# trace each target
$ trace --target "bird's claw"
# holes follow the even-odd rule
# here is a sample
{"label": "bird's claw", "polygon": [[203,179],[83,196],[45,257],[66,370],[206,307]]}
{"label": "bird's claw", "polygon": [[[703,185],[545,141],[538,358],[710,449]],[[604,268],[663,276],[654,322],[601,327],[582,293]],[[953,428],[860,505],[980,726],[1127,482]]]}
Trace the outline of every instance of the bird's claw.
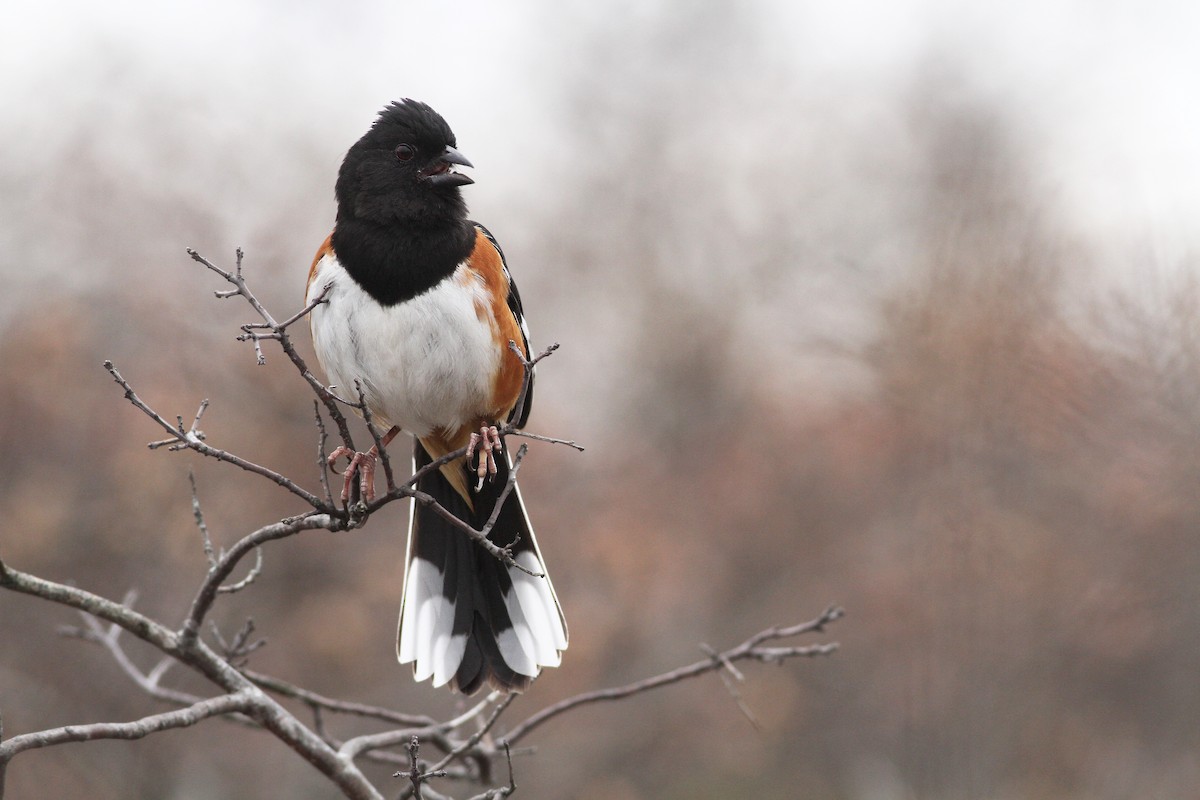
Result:
{"label": "bird's claw", "polygon": [[[496,454],[503,451],[502,441],[497,426],[481,426],[479,433],[472,432],[466,454],[466,460],[469,470],[473,468],[477,477],[476,492],[482,489],[484,480],[493,478],[497,473]],[[472,468],[471,462],[478,452],[478,463]]]}
{"label": "bird's claw", "polygon": [[327,462],[330,468],[335,470],[335,461],[344,456],[350,459],[348,466],[342,474],[344,478],[341,499],[344,504],[351,502],[355,473],[359,478],[359,495],[363,503],[370,503],[375,499],[374,476],[378,453],[375,447],[366,452],[356,452],[344,446],[340,446],[328,456]]}

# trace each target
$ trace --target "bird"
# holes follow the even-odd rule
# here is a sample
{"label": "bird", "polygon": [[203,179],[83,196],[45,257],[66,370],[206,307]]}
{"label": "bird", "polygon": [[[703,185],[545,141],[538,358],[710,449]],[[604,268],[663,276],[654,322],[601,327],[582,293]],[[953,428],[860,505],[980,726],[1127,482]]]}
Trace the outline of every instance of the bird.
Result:
{"label": "bird", "polygon": [[[335,179],[337,210],[333,231],[318,249],[309,271],[306,298],[315,353],[330,386],[359,393],[374,422],[388,432],[379,441],[386,447],[401,430],[413,435],[413,472],[467,446],[467,454],[420,473],[414,488],[461,522],[479,531],[495,513],[489,540],[512,553],[516,567],[496,559],[429,503],[411,503],[397,644],[399,663],[412,663],[414,678],[470,695],[484,686],[503,692],[523,692],[544,667],[558,667],[568,643],[567,627],[518,487],[502,498],[512,462],[498,425],[524,426],[530,414],[534,373],[525,370],[532,353],[520,295],[497,239],[482,225],[469,219],[461,188],[475,181],[461,169],[474,166],[457,148],[456,138],[443,117],[423,102],[403,98],[383,109],[365,134],[349,148]],[[330,454],[329,464],[346,455],[342,501],[352,498],[356,475],[362,500],[374,498],[373,471],[378,448],[359,454],[342,447]]]}

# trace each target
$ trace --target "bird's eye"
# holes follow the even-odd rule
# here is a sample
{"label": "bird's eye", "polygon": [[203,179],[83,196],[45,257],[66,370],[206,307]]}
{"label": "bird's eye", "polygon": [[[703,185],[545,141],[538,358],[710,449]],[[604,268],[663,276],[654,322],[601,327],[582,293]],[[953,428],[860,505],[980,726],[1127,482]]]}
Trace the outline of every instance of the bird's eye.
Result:
{"label": "bird's eye", "polygon": [[411,145],[402,143],[395,148],[395,154],[398,159],[403,162],[408,161],[414,156],[415,150]]}

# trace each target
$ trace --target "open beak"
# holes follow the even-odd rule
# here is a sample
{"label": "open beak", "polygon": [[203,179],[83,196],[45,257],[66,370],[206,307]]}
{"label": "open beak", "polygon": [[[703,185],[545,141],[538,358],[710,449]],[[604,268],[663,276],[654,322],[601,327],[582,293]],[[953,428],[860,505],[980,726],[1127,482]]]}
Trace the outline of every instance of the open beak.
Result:
{"label": "open beak", "polygon": [[435,187],[450,187],[470,184],[474,182],[471,177],[454,169],[455,165],[473,167],[472,163],[461,153],[453,147],[447,146],[439,158],[430,166],[421,172],[422,177]]}

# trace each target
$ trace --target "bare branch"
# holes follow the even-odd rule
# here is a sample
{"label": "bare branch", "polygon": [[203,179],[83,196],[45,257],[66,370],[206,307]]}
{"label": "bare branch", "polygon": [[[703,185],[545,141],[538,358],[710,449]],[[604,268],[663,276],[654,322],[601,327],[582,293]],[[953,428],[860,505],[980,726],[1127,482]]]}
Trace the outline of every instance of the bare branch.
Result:
{"label": "bare branch", "polygon": [[375,424],[373,415],[366,400],[361,381],[356,378],[355,386],[363,419],[373,440],[374,447],[384,470],[388,492],[390,492],[396,488],[396,484],[390,458],[384,443],[384,437],[379,431]]}
{"label": "bare branch", "polygon": [[521,437],[552,444],[561,444],[572,448],[579,452],[584,452],[585,448],[574,441],[537,434],[518,429],[503,432],[503,435]]}
{"label": "bare branch", "polygon": [[193,515],[196,524],[202,536],[204,552],[211,568],[216,565],[216,556],[203,514],[198,495],[198,489],[194,473],[190,468],[188,474],[191,490]]}
{"label": "bare branch", "polygon": [[[203,431],[199,429],[199,424],[202,417],[209,404],[207,397],[200,404],[191,426],[186,433],[200,441],[206,441],[206,436]],[[188,443],[179,441],[177,434],[176,437],[152,442],[147,445],[152,450],[166,446],[169,451],[176,452],[183,449],[188,449]],[[176,418],[177,422],[176,433],[184,430],[182,417],[177,415]]]}
{"label": "bare branch", "polygon": [[[419,747],[419,736],[413,735],[410,740],[407,749],[409,760],[409,770],[394,773],[393,777],[403,777],[410,780],[412,795],[416,800],[424,800],[423,783],[431,777],[445,777],[445,772],[434,769],[427,771],[422,770],[418,759]],[[435,800],[432,796],[425,800]]]}
{"label": "bare branch", "polygon": [[278,330],[282,331],[309,314],[319,305],[326,302],[326,298],[334,283],[330,282],[325,285],[317,296],[300,311],[277,326]]}
{"label": "bare branch", "polygon": [[504,741],[515,743],[544,722],[581,705],[624,698],[724,668],[725,664],[747,659],[768,662],[789,658],[828,655],[837,650],[837,643],[788,648],[760,648],[764,642],[825,630],[825,626],[841,618],[845,614],[841,608],[831,607],[814,620],[794,626],[783,628],[776,626],[757,633],[738,646],[719,653],[714,657],[649,678],[619,687],[584,693],[561,701],[534,714],[511,730]]}
{"label": "bare branch", "polygon": [[[346,758],[353,759],[371,751],[394,746],[408,740],[410,736],[418,735],[429,738],[452,731],[479,715],[494,700],[494,695],[490,695],[466,712],[455,718],[442,723],[435,723],[416,729],[398,730],[356,737],[343,743],[339,749],[339,755]],[[448,752],[453,751],[455,747],[443,739],[438,743]]]}
{"label": "bare branch", "polygon": [[509,567],[514,567],[535,577],[540,577],[538,573],[533,572],[518,564],[513,557],[510,549],[506,547],[501,547],[490,541],[485,533],[475,529],[439,504],[434,497],[426,493],[401,487],[400,491],[410,494],[414,500],[428,506],[441,517],[465,533],[487,552],[502,563]]}
{"label": "bare branch", "polygon": [[244,555],[267,542],[293,535],[302,531],[318,529],[337,530],[344,526],[340,521],[326,514],[310,514],[265,526],[241,539],[218,558],[217,562],[209,571],[196,594],[189,612],[179,633],[181,645],[188,646],[194,641],[202,621],[211,607],[221,586]]}
{"label": "bare branch", "polygon": [[[318,498],[278,472],[262,466],[220,449],[212,447],[204,443],[197,430],[184,430],[182,424],[174,426],[145,403],[134,391],[129,383],[116,369],[111,361],[106,360],[103,365],[116,382],[123,388],[126,399],[171,434],[174,442],[203,455],[233,464],[245,470],[265,477],[302,499],[314,508],[320,510],[327,510]],[[151,444],[163,444],[159,442]]]}
{"label": "bare branch", "polygon": [[404,714],[376,706],[332,699],[274,677],[247,669],[242,669],[244,676],[261,687],[276,694],[301,701],[313,708],[320,708],[340,713],[381,720],[399,725],[426,728],[433,728],[438,724],[433,718],[423,715]]}
{"label": "bare branch", "polygon": [[[479,531],[443,507],[430,494],[411,488],[427,472],[464,456],[468,448],[462,447],[439,458],[417,470],[405,485],[396,487],[367,506],[367,515],[399,497],[412,497],[414,501],[427,506],[449,523],[463,532],[497,560],[509,567],[514,567],[534,577],[544,577],[539,573],[533,572],[516,562],[511,551],[511,544],[502,547],[487,539],[505,499],[515,486],[516,473],[528,449],[522,444],[514,456],[508,481],[497,502],[492,517]],[[500,432],[504,436],[511,426],[505,426]]]}
{"label": "bare branch", "polygon": [[84,622],[84,629],[65,626],[59,628],[59,634],[74,637],[102,645],[121,670],[143,691],[154,699],[178,705],[189,705],[203,699],[196,695],[167,688],[160,685],[160,680],[171,664],[176,663],[173,658],[166,658],[161,661],[148,673],[143,672],[132,661],[120,643],[119,636],[122,628],[112,624],[107,631],[102,627],[95,616],[86,611],[78,610]]}
{"label": "bare branch", "polygon": [[497,499],[492,512],[484,526],[478,533],[480,538],[476,540],[481,544],[491,545],[501,554],[496,556],[508,566],[512,566],[534,577],[545,578],[544,573],[539,573],[526,568],[515,562],[512,555],[512,548],[518,542],[514,540],[501,547],[494,546],[487,537],[495,525],[507,498],[515,488],[519,468],[527,452],[527,446],[523,443],[518,449],[513,458],[506,484]]}
{"label": "bare branch", "polygon": [[507,786],[490,789],[469,799],[470,800],[496,800],[499,798],[508,797],[516,790],[515,779],[512,763],[512,755],[510,747],[507,741],[503,743],[509,776],[509,782]]}
{"label": "bare branch", "polygon": [[524,369],[524,376],[521,390],[513,407],[511,418],[517,420],[522,418],[531,388],[536,364],[550,355],[559,348],[559,343],[553,343],[538,355],[528,360],[519,345],[513,340],[509,340],[508,347],[518,358]]}
{"label": "bare branch", "polygon": [[164,626],[127,607],[81,589],[50,581],[13,569],[0,560],[0,587],[37,597],[84,611],[94,616],[115,624],[164,651],[173,651],[177,644],[175,634]]}
{"label": "bare branch", "polygon": [[303,317],[323,301],[330,287],[326,286],[322,291],[321,295],[300,312],[287,320],[283,324],[277,323],[249,288],[241,274],[242,252],[240,248],[236,252],[237,266],[234,274],[216,266],[193,249],[188,248],[187,253],[196,261],[217,274],[234,286],[233,290],[215,293],[221,298],[243,296],[271,330],[278,333],[275,337],[282,349],[324,405],[338,429],[344,443],[350,450],[355,450],[347,421],[337,405],[337,399],[313,374],[295,348],[286,332],[286,327]]}
{"label": "bare branch", "polygon": [[[410,760],[410,773],[415,772],[419,790],[428,798],[441,797],[423,783],[430,778],[450,775],[446,768],[463,757],[490,759],[496,751],[478,746],[516,696],[511,694],[493,707],[488,718],[467,741],[452,744],[443,734],[478,716],[493,699],[489,698],[459,717],[443,723],[365,705],[333,700],[249,671],[229,673],[211,663],[217,657],[200,642],[190,651],[172,647],[172,635],[157,627],[164,650],[201,671],[231,692],[249,696],[245,681],[306,703],[317,715],[319,735],[303,727],[293,717],[266,696],[220,713],[244,715],[268,729],[334,781],[347,797],[380,797],[351,764],[354,758],[363,757],[393,763],[401,756],[375,751],[416,735],[438,744],[448,754],[429,770]],[[509,786],[489,789],[475,798],[501,798],[514,792],[509,746],[549,719],[584,704],[626,697],[713,671],[725,670],[740,676],[733,663],[744,659],[770,662],[788,658],[829,654],[837,644],[791,647],[769,644],[788,637],[819,631],[842,616],[842,609],[832,608],[816,619],[796,626],[767,628],[736,647],[713,655],[707,660],[625,686],[576,696],[539,711],[512,730],[503,742],[510,769]],[[100,616],[115,623],[107,632],[89,617],[84,637],[106,645],[131,677],[155,696],[171,702],[187,703],[185,709],[207,701],[162,689],[157,683],[166,670],[162,661],[148,674],[134,668],[116,642],[121,629],[138,632],[138,616],[129,608],[111,603],[71,588],[32,579],[0,563],[0,585],[44,596],[43,590],[59,591],[66,603],[90,611],[94,604],[103,612]],[[319,721],[320,708],[380,719],[417,728],[359,737],[338,747],[325,733]],[[246,625],[227,649],[235,651],[246,647],[251,628]],[[478,774],[454,771],[456,777],[478,779]],[[69,741],[95,738],[96,732]],[[173,719],[168,715],[156,715],[155,719]]]}
{"label": "bare branch", "polygon": [[[381,800],[381,796],[353,764],[338,757],[336,753],[284,708],[259,689],[193,635],[189,638],[170,631],[160,624],[120,604],[77,588],[45,580],[14,569],[0,561],[0,588],[9,589],[79,609],[116,625],[199,672],[230,694],[246,691],[255,699],[244,708],[244,713],[273,734],[325,775],[348,797],[358,800]],[[261,530],[242,540],[241,545],[256,536],[287,535],[281,532],[286,526],[282,524]],[[13,739],[7,743],[8,750],[0,750],[0,766],[18,752]],[[19,749],[56,743],[56,739],[40,744],[22,744]],[[39,742],[38,734],[27,734],[26,742]],[[83,740],[68,737],[65,741]]]}
{"label": "bare branch", "polygon": [[235,593],[249,586],[261,574],[263,566],[263,552],[261,546],[255,546],[255,552],[256,560],[254,565],[243,579],[233,584],[222,585],[217,588],[218,593]]}
{"label": "bare branch", "polygon": [[722,669],[716,670],[726,689],[743,715],[756,731],[761,731],[761,726],[750,708],[742,696],[737,684],[745,681],[745,677],[724,654],[718,652],[706,644],[701,644],[701,648],[714,659],[720,662]]}
{"label": "bare branch", "polygon": [[[389,491],[388,496],[395,494],[399,496],[412,496],[403,492],[403,487],[415,487],[420,479],[427,474],[438,469],[442,466],[465,456],[468,449],[467,445],[456,450],[445,454],[416,470],[405,484],[395,493]],[[383,503],[381,498],[368,510],[373,510]],[[504,431],[501,429],[502,436]]]}
{"label": "bare branch", "polygon": [[252,641],[248,638],[254,633],[254,623],[252,618],[248,618],[246,622],[234,637],[232,642],[227,642],[222,635],[216,623],[210,620],[210,630],[220,649],[222,654],[227,662],[239,668],[245,665],[248,661],[248,656],[255,651],[266,645],[266,639],[259,639]]}
{"label": "bare branch", "polygon": [[498,703],[486,722],[464,743],[449,753],[440,761],[432,767],[430,771],[438,771],[447,766],[460,756],[474,748],[491,729],[502,714],[517,697],[517,693],[509,693],[502,701]]}
{"label": "bare branch", "polygon": [[314,411],[315,423],[318,431],[317,462],[319,480],[321,484],[326,505],[331,508],[335,506],[328,478],[327,444],[328,436],[320,411],[320,405],[318,400],[314,400]]}
{"label": "bare branch", "polygon": [[237,692],[199,701],[184,708],[148,716],[135,721],[122,723],[96,723],[80,725],[72,725],[16,736],[0,744],[0,764],[7,762],[22,751],[65,743],[109,739],[139,739],[156,732],[194,725],[210,717],[248,711],[255,704],[254,692]]}
{"label": "bare branch", "polygon": [[[202,535],[204,551],[211,570],[217,566],[218,560],[202,511],[198,495],[198,489],[194,473],[190,469],[188,473],[191,490],[193,514],[196,524]],[[261,574],[263,563],[263,554],[261,548],[255,548],[256,562],[244,579],[235,584],[219,586],[217,592],[222,593],[235,593],[249,585]]]}

